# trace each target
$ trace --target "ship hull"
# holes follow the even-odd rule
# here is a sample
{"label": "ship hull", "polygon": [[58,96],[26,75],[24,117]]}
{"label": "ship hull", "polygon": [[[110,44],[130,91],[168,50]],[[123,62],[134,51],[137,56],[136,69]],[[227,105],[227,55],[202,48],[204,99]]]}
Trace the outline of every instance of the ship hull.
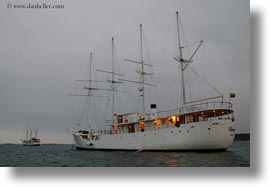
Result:
{"label": "ship hull", "polygon": [[23,146],[40,146],[40,143],[23,143]]}
{"label": "ship hull", "polygon": [[181,124],[180,127],[171,126],[171,127],[161,129],[157,126],[153,129],[149,131],[144,132],[140,132],[121,134],[101,134],[97,140],[91,140],[83,139],[78,133],[73,133],[76,149],[101,150],[125,150],[144,151],[148,150],[153,151],[178,151],[213,150],[225,150],[230,147],[233,142],[235,135],[235,123],[231,120],[214,120],[212,121],[208,121],[193,123],[185,124]]}

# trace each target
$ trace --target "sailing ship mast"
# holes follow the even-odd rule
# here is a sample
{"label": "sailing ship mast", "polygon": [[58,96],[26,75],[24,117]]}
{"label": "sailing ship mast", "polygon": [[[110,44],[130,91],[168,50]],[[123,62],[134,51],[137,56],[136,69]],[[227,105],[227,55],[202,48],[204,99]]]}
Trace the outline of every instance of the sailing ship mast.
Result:
{"label": "sailing ship mast", "polygon": [[204,42],[202,41],[201,40],[199,44],[189,59],[184,59],[183,55],[183,51],[184,47],[182,46],[181,45],[180,31],[179,22],[179,15],[177,11],[176,14],[177,30],[178,38],[178,42],[179,56],[178,58],[174,58],[176,61],[181,63],[181,74],[182,92],[182,98],[180,99],[180,103],[182,99],[182,101],[183,105],[187,104],[186,97],[185,78],[184,80],[184,71],[190,62],[193,62],[193,58],[196,53],[202,44]]}
{"label": "sailing ship mast", "polygon": [[183,47],[181,47],[180,33],[179,24],[179,17],[178,12],[176,12],[177,24],[178,41],[179,55],[179,62],[181,62],[181,69],[182,73],[181,74],[182,90],[182,98],[183,96],[182,101],[184,105],[186,101],[185,94],[185,86],[184,82],[185,84],[184,77],[184,71],[183,69],[185,60],[183,58]]}
{"label": "sailing ship mast", "polygon": [[111,80],[105,80],[110,83],[111,83],[111,89],[101,89],[107,91],[111,91],[112,93],[112,115],[111,113],[112,124],[114,124],[115,108],[115,92],[121,92],[128,93],[125,91],[117,90],[116,88],[116,84],[120,84],[122,83],[121,81],[117,81],[115,76],[124,76],[123,74],[117,73],[115,71],[114,54],[114,39],[113,36],[111,42],[112,50],[111,48],[112,56],[112,67],[111,71],[100,70],[96,70],[103,73],[106,73],[111,74]]}
{"label": "sailing ship mast", "polygon": [[77,82],[88,82],[88,87],[86,86],[83,88],[89,91],[88,92],[87,94],[69,94],[69,96],[84,96],[88,97],[88,108],[86,122],[86,127],[88,123],[88,127],[91,128],[89,113],[90,114],[89,108],[91,105],[91,97],[106,97],[108,96],[93,95],[92,91],[94,91],[103,90],[100,88],[92,87],[92,83],[95,82],[103,82],[105,81],[93,80],[92,79],[92,64],[93,58],[93,54],[91,51],[90,55],[89,70],[89,79],[87,80],[74,80]]}
{"label": "sailing ship mast", "polygon": [[[86,122],[86,128],[88,125],[89,129],[91,129],[90,116],[87,114],[90,114],[90,109],[89,109],[91,105],[91,101],[90,97],[88,97],[88,102]],[[89,70],[89,80],[88,84],[90,85],[88,85],[89,87],[87,88],[91,88],[92,86],[92,79],[91,75],[92,71],[91,73],[92,69],[92,57],[93,53],[91,51],[90,55]],[[88,89],[88,95],[90,96],[92,93],[91,94],[92,89]]]}
{"label": "sailing ship mast", "polygon": [[142,87],[140,91],[141,91],[141,95],[143,99],[143,105],[142,103],[143,109],[143,114],[145,114],[145,93],[144,95],[145,91],[145,85],[144,87],[145,80],[144,67],[143,52],[142,37],[142,24],[140,24],[140,39],[141,55],[141,79]]}
{"label": "sailing ship mast", "polygon": [[140,74],[140,81],[136,81],[130,80],[120,79],[120,80],[128,82],[137,83],[141,85],[141,88],[139,89],[140,93],[140,97],[142,97],[142,105],[141,107],[143,116],[144,116],[146,111],[145,106],[145,85],[151,86],[155,86],[157,85],[150,84],[145,82],[145,75],[152,75],[152,73],[149,73],[145,72],[145,66],[149,66],[152,67],[154,66],[150,64],[146,64],[144,61],[143,54],[143,35],[142,24],[140,24],[140,61],[131,60],[129,59],[124,59],[128,62],[131,62],[136,63],[141,65],[141,70],[137,71],[136,72]]}
{"label": "sailing ship mast", "polygon": [[115,107],[115,92],[122,92],[118,90],[116,90],[116,86],[114,85],[119,84],[123,83],[122,82],[118,81],[115,80],[115,75],[117,75],[124,76],[124,75],[117,73],[115,73],[115,69],[114,65],[115,67],[114,60],[114,39],[113,37],[111,42],[112,46],[112,71],[111,75],[112,73],[112,78],[113,79],[109,80],[106,81],[111,83],[112,99],[112,119],[114,124]]}

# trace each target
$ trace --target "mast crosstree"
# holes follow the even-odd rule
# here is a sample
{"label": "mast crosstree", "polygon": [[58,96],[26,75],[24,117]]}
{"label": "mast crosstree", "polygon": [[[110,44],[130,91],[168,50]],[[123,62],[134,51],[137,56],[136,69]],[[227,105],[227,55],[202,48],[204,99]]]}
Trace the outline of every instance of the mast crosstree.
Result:
{"label": "mast crosstree", "polygon": [[142,76],[140,76],[140,81],[128,80],[124,79],[120,79],[120,81],[124,81],[133,83],[137,83],[141,85],[141,88],[139,89],[140,93],[140,97],[142,97],[142,107],[141,105],[143,116],[144,116],[146,112],[145,105],[145,85],[150,86],[155,86],[157,85],[150,84],[145,82],[145,75],[152,75],[152,73],[149,73],[145,72],[145,66],[153,67],[154,66],[150,64],[146,64],[144,61],[143,54],[143,44],[142,40],[143,36],[142,24],[140,24],[140,61],[131,60],[129,59],[125,59],[125,61],[134,63],[139,64],[140,64],[141,68],[139,71],[135,71]]}
{"label": "mast crosstree", "polygon": [[116,73],[115,71],[114,54],[114,39],[113,37],[111,41],[112,49],[112,67],[111,71],[99,70],[96,71],[109,74],[111,74],[111,79],[109,79],[105,80],[109,83],[111,83],[111,88],[109,89],[101,89],[107,91],[111,91],[112,93],[112,111],[111,118],[113,123],[114,123],[115,109],[115,92],[120,92],[127,93],[127,91],[123,91],[119,90],[116,89],[116,84],[120,84],[123,82],[117,80],[116,77],[116,76],[120,76],[124,77],[124,75],[119,73]]}
{"label": "mast crosstree", "polygon": [[201,46],[203,42],[202,39],[199,43],[199,44],[189,59],[184,59],[183,51],[184,47],[181,44],[180,30],[179,21],[179,14],[180,13],[176,12],[177,31],[178,38],[178,42],[179,56],[178,58],[174,57],[174,58],[176,61],[182,63],[180,64],[181,68],[181,74],[182,92],[182,99],[181,97],[180,101],[182,100],[183,105],[190,103],[186,101],[186,92],[185,83],[184,72],[187,67],[188,67],[189,63],[193,62],[193,58],[197,52],[198,50]]}

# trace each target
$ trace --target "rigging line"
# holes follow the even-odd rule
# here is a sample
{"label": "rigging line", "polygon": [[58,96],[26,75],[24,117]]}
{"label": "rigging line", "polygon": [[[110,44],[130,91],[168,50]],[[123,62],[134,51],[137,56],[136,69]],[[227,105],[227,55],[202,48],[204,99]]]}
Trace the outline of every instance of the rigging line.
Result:
{"label": "rigging line", "polygon": [[[210,70],[209,69],[209,68],[206,69],[205,67],[210,67],[208,66],[207,65],[204,54],[204,48],[205,47],[201,48],[200,53],[198,53],[196,58],[199,59],[195,62],[200,66],[195,66],[198,67],[200,71],[205,78],[208,78],[207,74],[208,75],[212,75],[213,73],[214,72],[210,72],[208,71],[208,74],[206,70]],[[212,66],[211,64],[210,69]],[[203,59],[202,57],[203,55]],[[191,65],[192,67],[192,64]]]}
{"label": "rigging line", "polygon": [[[153,65],[150,55],[150,52],[148,47],[147,44],[145,36],[144,31],[142,31],[143,33],[143,37],[145,45],[146,51],[146,52],[149,62],[150,63],[148,64]],[[148,80],[152,80],[155,84],[155,76],[146,76],[150,79]],[[150,74],[154,74],[154,67],[152,66],[151,69]]]}
{"label": "rigging line", "polygon": [[188,83],[190,84],[188,84],[189,90],[189,95],[191,102],[193,100],[192,95],[192,91],[191,87],[192,83],[193,83],[191,78],[189,73],[188,75],[187,73],[187,78],[186,78]]}
{"label": "rigging line", "polygon": [[[217,69],[217,63],[213,63],[210,67],[211,68],[206,69],[208,70],[208,73],[205,72],[205,78],[206,76],[208,79],[209,81],[209,76],[208,77],[206,75],[212,75],[210,78],[211,81],[213,86],[216,87],[217,83],[216,85],[216,81],[215,77],[217,76],[215,76],[217,71],[213,71],[216,69]],[[202,53],[198,53],[202,56],[202,60],[203,64],[207,64],[206,57],[206,52],[204,52],[208,50],[203,47],[201,51],[202,51]],[[206,67],[205,65],[204,67]]]}
{"label": "rigging line", "polygon": [[[134,97],[129,91],[127,92],[129,97],[134,104],[137,108],[138,109],[137,103],[140,102],[136,99],[134,99],[138,97]],[[126,89],[124,90],[128,90],[128,89],[125,83],[124,82],[123,87]],[[130,89],[129,88],[129,90],[130,90]],[[136,88],[136,90],[137,90],[137,89]],[[137,96],[137,93],[136,94]]]}
{"label": "rigging line", "polygon": [[221,93],[214,87],[206,80],[192,68],[189,66],[187,67],[192,71],[199,77],[204,81],[205,81],[205,83],[213,89],[219,94],[221,95],[219,96],[223,96],[223,94]]}
{"label": "rigging line", "polygon": [[107,40],[99,46],[92,50],[90,51],[94,52],[103,47],[106,45],[108,45],[106,44],[111,42],[111,40]]}
{"label": "rigging line", "polygon": [[[149,62],[149,64],[153,65],[151,64],[153,64],[151,60],[150,53],[147,43],[146,38],[144,31],[142,31],[143,33],[143,38],[145,45],[146,52]],[[154,91],[154,99],[158,101],[159,102],[158,96],[157,93],[159,93],[158,90],[160,88],[155,87],[157,88],[153,88],[156,89],[156,92]],[[150,77],[146,77],[148,78],[154,82],[156,82],[155,80],[155,76],[148,76]],[[153,90],[152,88],[147,88],[148,92],[147,90],[148,96]],[[151,68],[151,72],[153,75],[153,68]],[[161,104],[160,108],[162,106]]]}
{"label": "rigging line", "polygon": [[183,48],[192,46],[196,44],[202,42],[200,41],[196,41],[190,44],[188,44],[184,46],[182,46]]}
{"label": "rigging line", "polygon": [[[196,72],[200,72],[200,75],[206,80],[208,80],[208,76],[206,75],[210,75],[214,73],[211,72],[210,74],[205,71],[206,69],[202,67],[207,67],[207,64],[201,62],[204,62],[200,60],[197,61],[196,62],[196,67],[192,66],[194,65],[192,64],[189,65],[195,70],[196,69],[197,71]],[[200,89],[198,89],[198,94],[201,93],[207,94],[209,91],[209,89],[207,87],[200,85]],[[197,83],[201,83],[200,78],[201,77],[197,77]],[[210,89],[210,93],[209,94],[213,95],[214,90]],[[217,87],[215,85],[211,84],[213,87]],[[210,66],[210,69],[211,69],[212,66]],[[209,71],[209,68],[207,68],[208,69]],[[201,96],[200,98],[202,98]],[[199,71],[198,70],[199,68]]]}
{"label": "rigging line", "polygon": [[[169,105],[165,107],[170,108],[172,108],[169,106],[175,106],[176,109],[177,108],[180,106],[176,106],[174,105],[176,104],[180,104],[181,107],[181,103],[182,101],[178,99],[181,98],[182,98],[182,92],[180,91],[181,85],[182,84],[176,84],[172,89],[168,89],[172,91],[170,93],[169,103],[166,104]],[[176,83],[180,83],[181,81],[180,82],[180,77],[181,77],[179,73],[175,73],[174,75],[176,76],[173,76],[174,80],[173,82]],[[179,64],[177,67],[177,72],[179,72],[181,67],[180,66]],[[176,99],[176,100],[173,99],[177,98]],[[178,96],[180,95],[181,97]]]}
{"label": "rigging line", "polygon": [[82,111],[80,118],[81,125],[80,123],[81,126],[83,123],[83,119],[86,108],[87,98],[88,100],[87,96],[85,99],[86,101],[83,102],[83,106]]}
{"label": "rigging line", "polygon": [[[207,94],[207,90],[210,90],[206,88],[206,86],[202,86],[204,85],[200,84],[201,82],[199,77],[197,76],[195,76],[196,80],[196,82],[201,86],[197,88],[197,95],[198,93],[197,98],[201,99],[205,98],[206,94],[207,96],[206,92]],[[199,93],[205,93],[204,97],[203,95]],[[210,89],[211,90],[213,91],[214,90]]]}
{"label": "rigging line", "polygon": [[[131,47],[131,45],[128,45],[127,47],[123,52],[121,56],[126,56],[126,55],[128,51]],[[126,77],[126,71],[127,73],[126,65],[126,61],[125,60],[123,61],[124,65],[124,73],[123,71],[124,77]],[[130,40],[132,41],[127,43],[131,43],[129,44],[134,43],[134,39],[132,40]]]}
{"label": "rigging line", "polygon": [[85,130],[86,129],[91,127],[90,124],[91,118],[90,114],[91,116],[90,112],[90,108],[92,103],[90,97],[86,98],[89,99],[87,101],[88,105],[87,103],[86,116]]}
{"label": "rigging line", "polygon": [[114,51],[115,55],[113,56],[115,56],[115,60],[116,70],[118,70],[119,73],[122,72],[120,67],[119,64],[119,60],[117,50],[117,48],[114,41]]}
{"label": "rigging line", "polygon": [[98,108],[99,104],[97,107],[97,102],[100,102],[99,98],[93,98],[92,100],[92,104],[91,104],[92,106],[90,110],[91,114],[90,113],[90,118],[91,120],[89,125],[91,128],[92,130],[94,127],[97,128],[97,120],[98,112],[96,111],[101,111],[100,108],[99,106]]}
{"label": "rigging line", "polygon": [[111,111],[109,115],[109,112],[111,108],[112,110],[111,103],[111,99],[109,96],[107,99],[107,103],[105,104],[106,106],[105,105],[106,110],[105,111],[105,120],[104,118],[105,122],[105,125],[107,123],[107,119],[111,119]]}
{"label": "rigging line", "polygon": [[[202,99],[202,93],[204,93],[203,87],[201,88],[198,80],[200,79],[196,76],[193,76],[191,80],[191,84],[190,84],[192,87],[192,91],[190,88],[191,96],[191,100],[195,99],[194,98],[196,99],[200,98],[198,99]],[[188,71],[190,71],[189,69]]]}
{"label": "rigging line", "polygon": [[144,43],[145,45],[146,50],[148,59],[149,60],[149,64],[153,65],[152,64],[151,59],[150,57],[150,54],[147,44],[144,32],[142,29]]}
{"label": "rigging line", "polygon": [[71,117],[72,115],[74,120],[75,118],[74,125],[78,120],[76,116],[76,113],[74,109],[74,107],[72,101],[71,96],[68,96],[69,100],[71,104]]}
{"label": "rigging line", "polygon": [[[80,112],[78,107],[75,111],[74,116],[75,114],[75,121],[76,119],[75,123],[82,123],[82,115],[80,118],[79,115]],[[77,82],[74,82],[74,86],[76,89],[76,86],[79,86],[75,83]],[[71,101],[72,103],[72,98]],[[73,107],[73,102],[72,105]],[[83,113],[82,114],[83,116]]]}
{"label": "rigging line", "polygon": [[[137,107],[136,111],[138,109],[137,103],[138,103],[131,94],[130,92],[127,92],[129,97],[132,102],[133,102],[134,106],[136,106]],[[127,90],[128,90],[124,82],[123,87]],[[125,93],[125,95],[126,95],[126,94]]]}
{"label": "rigging line", "polygon": [[[181,23],[181,18],[179,18],[180,27],[184,37],[186,43],[188,43],[188,40],[186,36],[185,32],[183,28],[184,28],[182,22]],[[187,50],[189,54],[189,56],[191,56],[191,52],[189,48],[187,48]]]}
{"label": "rigging line", "polygon": [[95,116],[99,116],[98,115],[97,111],[100,111],[100,107],[97,106],[97,102],[99,101],[100,102],[99,98],[93,98],[92,102],[92,106],[93,106],[90,111],[91,112],[90,117],[91,120],[89,125],[90,125],[93,130],[93,123],[95,126],[94,125],[95,129],[97,125],[96,121],[97,123],[97,117]]}
{"label": "rigging line", "polygon": [[[179,84],[178,84],[177,89],[177,96],[178,96],[180,92],[180,97],[177,97],[177,100],[179,100],[180,106],[179,106],[180,108],[183,104],[184,106],[183,100],[179,98],[183,98],[183,86]],[[182,83],[181,78],[182,80],[182,78],[178,72],[177,76],[178,80],[178,83],[181,82],[182,85]],[[181,66],[180,63],[178,67],[179,71],[181,70]]]}
{"label": "rigging line", "polygon": [[[106,102],[105,103],[105,119],[104,117],[105,124],[106,126],[106,118],[108,117],[106,117],[108,114],[108,108],[110,107],[106,107],[109,105],[110,101],[109,97],[108,97]],[[107,104],[106,105],[106,103],[107,103]]]}

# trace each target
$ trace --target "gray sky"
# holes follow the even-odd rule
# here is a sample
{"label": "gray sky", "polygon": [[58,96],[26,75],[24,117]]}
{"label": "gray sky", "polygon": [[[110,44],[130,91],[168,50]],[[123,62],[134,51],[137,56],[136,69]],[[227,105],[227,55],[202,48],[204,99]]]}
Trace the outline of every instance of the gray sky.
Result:
{"label": "gray sky", "polygon": [[[249,132],[250,119],[249,114],[250,90],[250,21],[249,2],[245,0],[156,0],[121,0],[107,1],[103,0],[79,1],[46,1],[47,4],[64,4],[64,9],[25,9],[7,8],[7,3],[18,4],[36,4],[37,1],[4,0],[0,2],[0,22],[1,26],[0,39],[0,143],[8,142],[19,143],[27,124],[33,120],[40,130],[40,137],[44,143],[72,143],[72,137],[67,133],[66,126],[73,127],[74,120],[78,117],[80,105],[84,99],[71,99],[67,94],[77,92],[83,86],[73,83],[77,79],[86,79],[88,74],[89,52],[94,50],[94,68],[111,70],[109,38],[115,37],[119,70],[128,74],[133,65],[123,65],[123,58],[138,59],[139,24],[142,22],[150,58],[145,58],[154,65],[155,84],[158,84],[158,90],[157,97],[162,98],[160,102],[169,104],[175,100],[166,102],[166,97],[174,82],[177,68],[177,63],[173,61],[173,57],[177,55],[177,48],[175,18],[175,12],[179,10],[185,33],[189,43],[200,40],[205,41],[196,57],[204,59],[198,65],[205,68],[204,72],[211,74],[209,82],[213,83],[226,97],[231,92],[236,92],[236,98],[233,100],[237,124],[237,132]],[[94,73],[99,78],[108,78],[101,75]],[[122,113],[130,108],[125,106]],[[192,66],[196,66],[196,61]],[[127,104],[122,102],[122,106]]]}

